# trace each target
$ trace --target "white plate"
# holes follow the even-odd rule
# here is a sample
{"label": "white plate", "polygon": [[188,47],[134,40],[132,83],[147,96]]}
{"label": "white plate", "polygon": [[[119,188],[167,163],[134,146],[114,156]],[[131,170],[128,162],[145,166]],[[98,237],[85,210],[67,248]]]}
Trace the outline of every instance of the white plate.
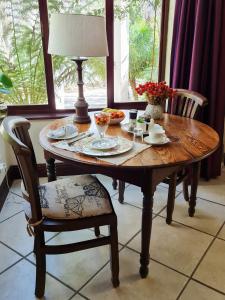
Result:
{"label": "white plate", "polygon": [[119,155],[123,153],[127,152],[132,149],[133,145],[133,142],[124,138],[118,138],[118,144],[115,148],[108,150],[96,150],[91,147],[92,142],[85,144],[84,145],[80,147],[76,147],[74,150],[86,155],[90,156],[99,157],[105,157]]}
{"label": "white plate", "polygon": [[[133,135],[134,131],[129,129],[129,123],[124,123],[126,124],[122,124],[121,127],[122,130],[128,132],[128,133],[132,133]],[[146,131],[144,132],[142,133],[144,134],[148,134],[148,132]]]}
{"label": "white plate", "polygon": [[74,138],[77,136],[78,136],[78,131],[77,131],[72,134],[66,136],[66,135],[60,137],[56,137],[52,135],[51,136],[51,132],[48,132],[47,137],[54,140],[64,140]]}
{"label": "white plate", "polygon": [[106,138],[98,139],[94,140],[91,144],[91,147],[96,150],[108,150],[114,148],[118,145],[118,139],[116,138],[110,138],[104,137]]}
{"label": "white plate", "polygon": [[144,138],[144,141],[148,144],[158,146],[167,144],[171,141],[170,140],[169,138],[164,138],[166,139],[162,142],[154,142],[148,137],[150,136],[148,136]]}

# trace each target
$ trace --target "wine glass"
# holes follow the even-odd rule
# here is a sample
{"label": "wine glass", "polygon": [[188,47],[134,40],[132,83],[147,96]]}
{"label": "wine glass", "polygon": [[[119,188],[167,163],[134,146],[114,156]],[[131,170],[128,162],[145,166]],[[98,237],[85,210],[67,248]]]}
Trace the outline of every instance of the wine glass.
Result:
{"label": "wine glass", "polygon": [[105,137],[105,133],[108,127],[110,120],[110,114],[103,112],[96,112],[94,115],[95,124],[101,139],[103,139]]}

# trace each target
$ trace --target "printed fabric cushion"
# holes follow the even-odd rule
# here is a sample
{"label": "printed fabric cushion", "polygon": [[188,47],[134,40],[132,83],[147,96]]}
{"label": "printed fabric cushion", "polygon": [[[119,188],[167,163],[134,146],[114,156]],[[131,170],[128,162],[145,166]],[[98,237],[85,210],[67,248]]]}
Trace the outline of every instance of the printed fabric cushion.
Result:
{"label": "printed fabric cushion", "polygon": [[[43,184],[39,186],[39,192],[43,216],[54,219],[74,219],[94,216],[112,213],[112,209],[109,196],[106,190],[96,177],[91,175],[79,175],[72,178],[61,179],[59,180]],[[29,217],[30,213],[30,205],[27,201],[25,209],[25,212]]]}

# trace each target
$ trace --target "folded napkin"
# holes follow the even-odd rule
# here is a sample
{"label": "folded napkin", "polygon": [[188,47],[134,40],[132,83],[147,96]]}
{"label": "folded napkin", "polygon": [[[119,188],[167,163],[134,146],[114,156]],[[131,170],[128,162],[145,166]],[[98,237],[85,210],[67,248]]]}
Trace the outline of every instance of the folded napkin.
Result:
{"label": "folded napkin", "polygon": [[49,136],[53,138],[62,138],[66,136],[69,136],[73,135],[76,131],[77,133],[77,127],[72,124],[68,124],[66,125],[61,127],[55,130],[49,130],[48,135]]}

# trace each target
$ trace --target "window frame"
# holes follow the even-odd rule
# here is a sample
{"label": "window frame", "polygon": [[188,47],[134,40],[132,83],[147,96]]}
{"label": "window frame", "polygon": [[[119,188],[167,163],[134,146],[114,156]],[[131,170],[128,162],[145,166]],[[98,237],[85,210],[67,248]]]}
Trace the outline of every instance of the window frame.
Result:
{"label": "window frame", "polygon": [[[49,25],[48,12],[48,0],[38,0],[41,30],[43,52],[45,71],[46,88],[47,92],[48,103],[44,105],[8,105],[8,115],[24,115],[30,119],[48,119],[67,116],[74,113],[74,109],[56,109],[54,86],[52,56],[47,52],[48,48]],[[107,38],[108,42],[109,55],[106,60],[107,75],[107,106],[114,108],[114,107],[122,109],[128,108],[145,109],[147,103],[143,101],[133,102],[114,102],[114,0],[105,0],[105,10]],[[162,0],[162,8],[160,42],[159,68],[158,79],[159,81],[164,80],[165,71],[166,51],[168,25],[169,5],[170,0]],[[89,111],[97,110],[102,108],[90,108]]]}

